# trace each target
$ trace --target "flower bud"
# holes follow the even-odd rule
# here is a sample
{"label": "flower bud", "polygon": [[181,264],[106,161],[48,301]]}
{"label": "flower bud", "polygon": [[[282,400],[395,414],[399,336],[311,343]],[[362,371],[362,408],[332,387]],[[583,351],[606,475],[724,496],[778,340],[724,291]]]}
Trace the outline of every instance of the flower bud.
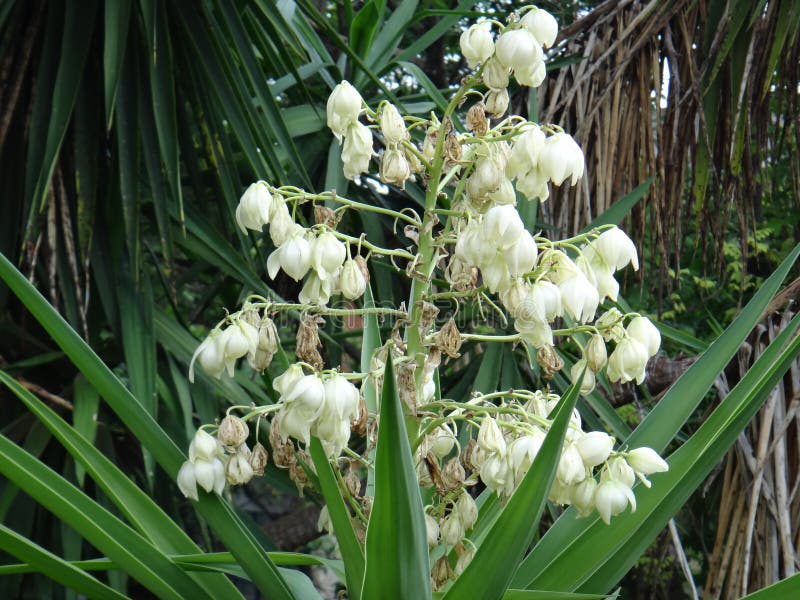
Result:
{"label": "flower bud", "polygon": [[501,34],[496,43],[496,57],[501,64],[515,71],[524,70],[530,65],[543,60],[542,49],[535,37],[526,28],[508,30]]}
{"label": "flower bud", "polygon": [[379,118],[380,127],[386,144],[399,144],[409,139],[409,135],[404,123],[404,121],[398,110],[393,104],[386,102],[383,105]]}
{"label": "flower bud", "polygon": [[197,485],[196,480],[194,466],[191,461],[185,461],[178,472],[177,478],[177,482],[179,489],[184,496],[195,501],[198,501]]}
{"label": "flower bud", "polygon": [[343,81],[335,87],[328,99],[327,104],[327,124],[339,141],[340,141],[350,125],[357,120],[362,107],[363,100],[357,90],[348,81]]}
{"label": "flower bud", "polygon": [[669,464],[661,458],[656,451],[648,447],[640,447],[629,451],[626,455],[627,461],[632,469],[636,472],[645,475],[660,472],[664,472],[669,470]]}
{"label": "flower bud", "polygon": [[437,559],[433,565],[431,577],[434,590],[440,590],[454,575],[454,574],[450,565],[448,556],[445,554]]}
{"label": "flower bud", "polygon": [[466,115],[466,125],[467,129],[473,132],[477,136],[484,136],[488,132],[489,124],[485,114],[485,108],[482,102],[477,102],[471,106]]}
{"label": "flower bud", "polygon": [[285,202],[281,202],[275,206],[271,216],[269,234],[273,244],[276,248],[282,245],[288,238],[291,233],[299,226],[294,222]]}
{"label": "flower bud", "polygon": [[269,455],[265,447],[260,443],[256,443],[252,451],[249,459],[250,465],[253,470],[254,475],[259,476],[263,476],[266,467],[268,462]]}
{"label": "flower bud", "polygon": [[238,417],[231,415],[227,415],[221,422],[217,433],[217,437],[221,443],[225,446],[233,449],[237,448],[245,442],[249,434],[249,429],[245,421]]}
{"label": "flower bud", "polygon": [[491,57],[495,50],[494,43],[491,33],[491,23],[487,21],[474,24],[460,35],[460,46],[462,54],[466,60],[470,69],[474,69],[479,64],[484,62]]}
{"label": "flower bud", "polygon": [[449,454],[455,444],[455,439],[452,432],[448,426],[444,425],[438,427],[428,436],[429,448],[432,453],[438,458],[443,458]]}
{"label": "flower bud", "polygon": [[483,156],[478,158],[475,162],[473,172],[467,180],[467,192],[471,200],[478,201],[497,189],[501,184],[503,180],[502,171],[495,160],[490,157]]}
{"label": "flower bud", "polygon": [[395,185],[403,189],[406,181],[411,175],[411,171],[410,166],[403,151],[396,149],[390,148],[385,150],[381,158],[379,174],[381,180],[385,183]]}
{"label": "flower bud", "polygon": [[484,98],[485,109],[486,113],[498,118],[505,114],[509,104],[509,97],[508,90],[505,88],[496,89],[490,88]]}
{"label": "flower bud", "polygon": [[613,437],[604,432],[598,431],[592,431],[577,439],[574,443],[586,467],[591,468],[599,465],[605,462],[608,458],[612,450],[615,441]]}
{"label": "flower bud", "polygon": [[555,18],[548,11],[534,7],[524,15],[521,21],[522,26],[533,34],[536,39],[544,48],[548,48],[552,46],[558,33],[558,24]]}
{"label": "flower bud", "polygon": [[617,308],[612,308],[599,317],[595,322],[595,326],[599,330],[605,341],[609,342],[612,341],[619,343],[625,335],[625,330],[622,324],[624,316]]}
{"label": "flower bud", "polygon": [[247,234],[247,229],[251,229],[259,233],[264,225],[270,223],[270,215],[272,208],[273,201],[267,185],[263,180],[250,185],[242,196],[236,210],[235,217],[238,224],[243,233]]}
{"label": "flower bud", "polygon": [[225,471],[227,482],[233,485],[239,485],[247,483],[252,479],[254,472],[247,456],[240,452],[230,457],[226,466]]}
{"label": "flower bud", "polygon": [[363,273],[356,260],[350,259],[345,261],[340,274],[339,283],[342,295],[349,300],[354,300],[362,296],[366,289],[367,283],[364,277]]}
{"label": "flower bud", "polygon": [[217,440],[203,429],[198,429],[195,434],[190,444],[188,453],[190,461],[194,462],[198,460],[210,461],[217,456],[219,449]]}
{"label": "flower bud", "polygon": [[601,473],[601,482],[610,480],[619,481],[630,489],[634,484],[636,479],[635,472],[626,459],[620,456],[616,456],[608,460],[605,468]]}
{"label": "flower bud", "polygon": [[658,352],[661,342],[661,336],[659,331],[648,318],[639,316],[632,319],[626,329],[628,336],[636,340],[646,348],[649,356],[653,356]]}
{"label": "flower bud", "polygon": [[482,74],[483,82],[488,88],[500,91],[508,87],[509,81],[509,69],[500,63],[497,59],[493,57],[486,61]]}
{"label": "flower bud", "polygon": [[599,334],[594,334],[587,345],[584,356],[588,366],[593,372],[598,373],[607,363],[607,351],[605,343],[602,336]]}
{"label": "flower bud", "polygon": [[582,177],[585,166],[583,152],[571,136],[561,131],[547,138],[541,152],[538,166],[542,173],[556,185],[561,185],[568,177],[573,185]]}
{"label": "flower bud", "polygon": [[638,341],[631,337],[625,337],[619,343],[608,359],[607,374],[610,381],[626,383],[635,379],[638,385],[644,381],[646,374],[646,365],[649,357],[647,348]]}
{"label": "flower bud", "polygon": [[288,236],[284,243],[269,255],[267,263],[268,272],[271,279],[276,277],[279,269],[283,269],[294,281],[300,281],[308,271],[311,265],[311,245],[305,237],[305,229],[298,225]]}

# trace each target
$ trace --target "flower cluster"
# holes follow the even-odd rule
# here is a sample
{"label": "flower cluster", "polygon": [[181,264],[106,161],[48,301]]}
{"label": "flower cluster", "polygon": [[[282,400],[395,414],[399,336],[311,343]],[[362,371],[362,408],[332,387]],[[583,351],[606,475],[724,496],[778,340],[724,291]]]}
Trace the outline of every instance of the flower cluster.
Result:
{"label": "flower cluster", "polygon": [[460,47],[469,67],[475,68],[482,64],[482,78],[489,90],[486,97],[486,106],[489,113],[498,116],[503,115],[507,110],[509,98],[507,87],[512,73],[519,84],[531,87],[538,87],[544,81],[546,74],[544,55],[544,49],[553,45],[557,34],[557,22],[551,14],[544,10],[534,7],[530,7],[519,21],[504,27],[495,42],[492,35],[492,23],[488,21],[479,22],[463,32],[460,38]]}
{"label": "flower cluster", "polygon": [[[476,483],[475,475],[491,490],[502,498],[509,498],[526,475],[541,447],[551,423],[548,416],[559,400],[558,396],[524,392],[508,393],[500,406],[477,397],[469,403],[469,410],[458,408],[448,415],[453,421],[464,420],[478,429],[476,439],[453,457],[447,458],[457,442],[447,426],[439,426],[417,450],[417,472],[420,484],[427,487],[434,486],[446,505],[455,488]],[[649,486],[647,475],[668,470],[668,466],[651,448],[643,447],[628,451],[614,451],[615,439],[604,432],[583,430],[580,415],[576,409],[571,417],[549,498],[553,502],[563,505],[574,505],[581,515],[586,516],[596,509],[605,521],[624,510],[628,504],[635,510],[635,499],[631,490],[637,477]],[[461,537],[441,534],[440,539],[446,545],[455,546],[475,521],[460,519],[466,526],[457,530]],[[455,478],[446,473],[459,473]],[[482,416],[471,417],[473,412]]]}
{"label": "flower cluster", "polygon": [[362,112],[363,100],[360,94],[346,80],[335,87],[327,102],[327,124],[338,140],[343,143],[342,156],[344,174],[349,179],[353,179],[368,170],[370,160],[373,155],[373,139],[371,130],[365,125],[359,122],[359,116]]}
{"label": "flower cluster", "polygon": [[254,370],[262,372],[268,367],[279,346],[278,332],[274,323],[267,315],[262,316],[256,308],[248,304],[240,312],[232,315],[210,333],[204,341],[197,348],[190,362],[189,373],[189,381],[194,383],[194,363],[198,362],[206,373],[218,379],[226,370],[229,376],[233,376],[236,360],[247,356],[247,361]]}
{"label": "flower cluster", "polygon": [[258,182],[251,185],[241,198],[236,213],[237,221],[243,231],[250,229],[260,232],[264,225],[269,225],[269,232],[275,249],[267,258],[267,271],[273,280],[281,269],[296,282],[308,276],[298,298],[305,304],[326,305],[333,294],[341,293],[348,300],[354,300],[363,295],[367,284],[367,273],[363,260],[358,256],[351,258],[348,246],[337,237],[337,233],[324,223],[308,229],[295,222],[288,209],[286,200],[279,190],[272,190],[266,182]]}
{"label": "flower cluster", "polygon": [[360,407],[360,391],[343,376],[336,373],[330,374],[323,378],[319,373],[305,374],[301,365],[295,363],[273,381],[273,387],[280,394],[278,411],[275,418],[278,430],[284,442],[289,436],[308,445],[312,434],[323,442],[330,456],[338,456],[349,441],[351,432],[351,421],[358,419]]}
{"label": "flower cluster", "polygon": [[[577,352],[568,374],[581,393],[590,395],[601,372],[612,382],[644,381],[647,362],[660,350],[660,332],[647,317],[614,308],[619,294],[618,271],[639,265],[636,245],[619,227],[609,225],[566,239],[552,239],[532,230],[518,211],[518,201],[547,201],[551,186],[576,185],[585,172],[584,154],[574,139],[555,124],[537,124],[515,115],[507,116],[509,77],[526,86],[538,86],[545,77],[544,51],[555,43],[558,25],[547,11],[527,6],[503,24],[486,20],[464,30],[459,43],[466,62],[475,72],[466,77],[442,116],[403,116],[394,104],[381,100],[374,111],[348,81],[336,85],[327,102],[327,125],[341,144],[345,175],[352,180],[369,171],[372,157],[379,156],[378,178],[400,191],[417,175],[425,188],[424,209],[418,215],[414,202],[397,212],[388,203],[362,203],[331,191],[315,194],[290,186],[274,187],[260,180],[245,191],[235,212],[240,229],[260,233],[266,224],[274,247],[265,260],[271,280],[281,271],[302,286],[296,302],[248,296],[240,311],[227,314],[198,346],[189,368],[193,381],[195,361],[212,377],[233,376],[237,360],[245,358],[252,369],[263,373],[281,347],[274,315],[287,310],[300,323],[289,367],[274,375],[275,404],[232,407],[220,425],[204,424],[196,435],[177,480],[184,495],[197,500],[198,489],[220,493],[226,482],[237,486],[262,471],[268,455],[260,443],[248,448],[249,424],[268,419],[272,463],[287,471],[301,492],[310,484],[312,438],[319,439],[334,469],[357,535],[364,533],[373,501],[363,483],[364,469],[374,468],[372,453],[381,430],[372,402],[369,408],[361,390],[381,391],[387,356],[392,353],[398,396],[409,421],[418,483],[429,490],[425,516],[433,562],[432,585],[438,590],[468,567],[476,552],[470,535],[480,519],[471,488],[480,481],[505,503],[523,481],[553,424],[549,416],[560,398],[549,393],[516,389],[450,399],[436,374],[442,363],[482,349],[468,344],[516,344],[526,351],[533,371],[546,381],[563,368],[567,355],[555,349],[567,340]],[[605,522],[635,504],[634,484],[669,467],[652,448],[615,448],[616,440],[604,432],[584,430],[577,409],[571,416],[548,498],[556,504],[574,506],[582,516],[596,511]],[[368,372],[344,372],[348,367],[326,368],[318,330],[330,316],[390,316],[395,319],[387,344],[371,350]],[[381,248],[363,234],[350,236],[338,229],[343,210],[365,211],[392,218],[412,244],[403,248]],[[367,258],[391,257],[386,268],[413,280],[408,299],[388,307],[358,302],[369,286]],[[490,322],[462,334],[453,318],[441,322],[436,300],[446,300],[482,316],[488,306],[499,315],[504,332],[486,333]],[[302,204],[314,203],[314,224],[307,225]],[[348,300],[343,309],[328,306],[336,293]],[[319,526],[331,531],[330,513],[322,509]],[[454,112],[472,98],[462,120]],[[373,130],[382,149],[378,156],[373,150]]]}
{"label": "flower cluster", "polygon": [[202,429],[197,431],[189,447],[189,460],[185,461],[178,473],[177,480],[179,488],[185,497],[198,500],[197,485],[207,492],[222,493],[226,482],[235,485],[247,483],[256,475],[263,475],[268,459],[268,452],[259,442],[251,450],[246,444],[250,429],[241,418],[228,415],[220,423],[216,438]]}

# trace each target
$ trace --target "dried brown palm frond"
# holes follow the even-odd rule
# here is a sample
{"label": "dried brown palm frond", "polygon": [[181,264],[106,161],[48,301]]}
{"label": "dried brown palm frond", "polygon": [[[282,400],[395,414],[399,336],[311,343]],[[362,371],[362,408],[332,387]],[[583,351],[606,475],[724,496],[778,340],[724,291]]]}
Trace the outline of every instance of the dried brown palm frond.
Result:
{"label": "dried brown palm frond", "polygon": [[[800,182],[800,162],[796,150],[799,136],[797,87],[800,74],[800,5],[790,0],[769,3],[740,0],[709,1],[609,0],[562,31],[557,55],[575,61],[551,77],[539,92],[540,121],[557,124],[574,133],[586,154],[588,176],[576,188],[560,188],[543,207],[543,218],[565,234],[575,232],[648,177],[655,176],[648,196],[634,211],[630,225],[640,244],[649,243],[665,284],[670,266],[677,271],[689,233],[710,264],[723,268],[721,245],[730,226],[737,227],[743,240],[764,199],[776,192],[769,178],[776,163],[787,155],[791,175],[791,193],[796,204]],[[669,72],[668,86],[664,83],[665,68]],[[747,243],[741,244],[746,261]]]}
{"label": "dried brown palm frond", "polygon": [[[710,556],[704,598],[737,598],[795,574],[798,567],[800,536],[800,415],[800,364],[795,362],[781,384],[775,388],[768,400],[728,454],[720,482],[713,484],[721,487],[716,540]],[[787,312],[769,319],[751,335],[749,351],[740,353],[737,378],[745,372],[794,315]],[[721,380],[717,386],[723,398],[727,393],[727,383]]]}

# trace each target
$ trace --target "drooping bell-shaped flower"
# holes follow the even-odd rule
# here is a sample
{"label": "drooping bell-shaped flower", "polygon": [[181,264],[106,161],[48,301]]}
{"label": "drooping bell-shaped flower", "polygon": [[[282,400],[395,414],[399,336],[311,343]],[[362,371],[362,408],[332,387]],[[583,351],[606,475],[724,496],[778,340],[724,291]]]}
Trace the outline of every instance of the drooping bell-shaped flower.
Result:
{"label": "drooping bell-shaped flower", "polygon": [[543,60],[542,48],[534,36],[527,30],[523,28],[508,30],[499,36],[495,47],[496,57],[501,64],[516,71],[525,70],[528,66]]}
{"label": "drooping bell-shaped flower", "polygon": [[645,486],[650,487],[651,483],[645,476],[654,473],[669,471],[669,464],[661,458],[656,451],[648,447],[639,447],[626,453],[627,462]]}
{"label": "drooping bell-shaped flower", "polygon": [[639,268],[638,255],[634,242],[622,230],[615,226],[601,233],[590,245],[612,271],[620,270],[630,263],[636,271]]}
{"label": "drooping bell-shaped flower", "polygon": [[365,277],[361,269],[356,260],[349,259],[344,262],[339,278],[339,286],[344,297],[350,300],[354,300],[362,296],[366,290],[367,282]]}
{"label": "drooping bell-shaped flower", "polygon": [[506,168],[506,175],[510,178],[514,178],[521,177],[537,167],[540,153],[545,143],[546,137],[543,131],[535,124],[525,126],[521,134],[515,138]]}
{"label": "drooping bell-shaped flower", "polygon": [[661,336],[659,331],[651,321],[645,317],[639,316],[633,318],[628,325],[626,330],[628,335],[640,343],[647,349],[648,355],[652,357],[658,352],[661,342]]}
{"label": "drooping bell-shaped flower", "polygon": [[533,34],[536,39],[544,48],[548,48],[552,46],[558,33],[558,24],[555,18],[548,11],[534,7],[524,15],[521,21],[522,26]]}
{"label": "drooping bell-shaped flower", "polygon": [[608,458],[613,448],[615,441],[613,437],[604,432],[598,431],[591,431],[574,441],[574,443],[586,467],[591,468],[599,465],[605,462]]}
{"label": "drooping bell-shaped flower", "polygon": [[502,116],[508,108],[509,102],[510,100],[507,88],[490,88],[484,98],[485,109],[486,113],[496,117]]}
{"label": "drooping bell-shaped flower", "polygon": [[564,309],[571,317],[577,321],[584,323],[591,321],[594,317],[598,305],[600,300],[597,290],[590,282],[582,272],[578,271],[571,277],[565,279],[558,284]]}
{"label": "drooping bell-shaped flower", "polygon": [[267,267],[270,278],[274,279],[277,275],[279,269],[283,269],[294,281],[300,281],[308,271],[311,266],[311,244],[306,238],[306,230],[297,224],[288,235],[284,243],[273,251],[268,258]]}
{"label": "drooping bell-shaped flower", "polygon": [[520,236],[512,246],[506,250],[505,258],[511,276],[520,276],[531,271],[536,263],[538,252],[537,246],[532,236],[527,230],[522,230]]}
{"label": "drooping bell-shaped flower", "polygon": [[540,60],[523,69],[515,70],[514,74],[515,78],[519,84],[535,88],[540,86],[543,82],[546,76],[546,69],[544,60]]}
{"label": "drooping bell-shaped flower", "polygon": [[409,139],[409,134],[407,130],[403,119],[398,110],[393,104],[387,102],[383,104],[379,118],[379,122],[382,134],[387,145],[392,144],[399,144]]}
{"label": "drooping bell-shaped flower", "polygon": [[525,229],[524,225],[515,207],[508,205],[493,207],[487,211],[483,221],[483,238],[494,247],[500,250],[504,250],[514,245],[520,237]]}
{"label": "drooping bell-shaped flower", "polygon": [[381,181],[385,183],[397,186],[404,190],[405,183],[411,176],[411,170],[410,165],[403,151],[395,148],[389,148],[382,153],[380,164],[379,173]]}
{"label": "drooping bell-shaped flower", "polygon": [[294,388],[297,383],[303,378],[304,374],[302,367],[296,363],[289,366],[287,370],[273,380],[273,388],[282,396],[288,394],[290,390]]}
{"label": "drooping bell-shaped flower", "polygon": [[491,31],[491,23],[486,21],[475,24],[461,34],[459,42],[462,54],[466,60],[470,69],[474,69],[477,65],[486,62],[493,54],[495,49]]}
{"label": "drooping bell-shaped flower", "polygon": [[319,306],[326,306],[334,290],[335,278],[335,274],[330,274],[326,273],[326,279],[321,279],[318,271],[312,271],[306,280],[298,296],[298,300],[303,304],[309,304]]}
{"label": "drooping bell-shaped flower", "polygon": [[205,372],[212,377],[219,378],[225,370],[224,345],[224,341],[221,337],[219,330],[213,330],[201,343],[195,351],[190,362],[189,371],[189,381],[194,383],[194,364],[197,360]]}
{"label": "drooping bell-shaped flower", "polygon": [[373,139],[371,131],[368,127],[358,122],[350,123],[350,125],[347,130],[342,152],[343,170],[346,177],[351,180],[368,170],[370,160],[373,155]]}
{"label": "drooping bell-shaped flower", "polygon": [[585,395],[590,393],[595,387],[596,382],[594,372],[590,369],[586,368],[587,364],[585,359],[580,359],[570,368],[570,380],[574,383],[582,376],[580,387],[580,393]]}
{"label": "drooping bell-shaped flower", "polygon": [[311,265],[316,272],[319,279],[324,280],[328,279],[333,276],[342,265],[346,257],[346,249],[344,243],[337,239],[335,235],[329,231],[324,231],[316,237],[311,246]]}
{"label": "drooping bell-shaped flower", "polygon": [[601,482],[597,487],[594,494],[594,498],[595,506],[602,519],[606,524],[610,524],[611,517],[621,513],[630,505],[633,512],[636,508],[636,500],[631,488],[618,481],[612,480],[607,480]]}
{"label": "drooping bell-shaped flower", "polygon": [[184,496],[195,501],[198,501],[197,483],[194,470],[194,466],[192,462],[187,460],[183,464],[180,469],[177,476],[177,482],[179,489]]}
{"label": "drooping bell-shaped flower", "polygon": [[491,58],[486,61],[482,74],[482,77],[485,85],[490,89],[501,90],[507,88],[509,81],[509,68],[503,65],[495,58]]}
{"label": "drooping bell-shaped flower", "polygon": [[343,81],[335,87],[328,99],[327,104],[327,124],[337,138],[340,142],[350,126],[357,121],[362,107],[363,99],[356,89],[348,81]]}
{"label": "drooping bell-shaped flower", "polygon": [[610,381],[615,382],[619,381],[623,383],[634,380],[640,385],[644,380],[646,364],[649,358],[648,349],[638,341],[630,336],[626,336],[618,342],[617,346],[608,359],[607,374]]}
{"label": "drooping bell-shaped flower", "polygon": [[582,177],[585,166],[583,152],[571,136],[561,131],[547,138],[539,157],[539,170],[556,185],[561,185],[568,177],[572,186]]}
{"label": "drooping bell-shaped flower", "polygon": [[251,184],[243,194],[237,207],[235,215],[236,220],[242,232],[246,234],[248,229],[260,232],[264,225],[269,224],[273,203],[272,196],[265,182],[261,181]]}
{"label": "drooping bell-shaped flower", "polygon": [[586,468],[575,444],[568,444],[563,447],[557,469],[556,476],[562,484],[568,486],[579,482],[586,478]]}

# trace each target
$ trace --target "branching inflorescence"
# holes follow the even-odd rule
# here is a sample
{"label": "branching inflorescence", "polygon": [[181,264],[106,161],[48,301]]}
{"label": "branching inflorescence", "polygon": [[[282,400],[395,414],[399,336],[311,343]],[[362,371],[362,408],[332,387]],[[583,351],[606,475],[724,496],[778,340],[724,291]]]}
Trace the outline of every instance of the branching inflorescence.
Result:
{"label": "branching inflorescence", "polygon": [[[302,285],[297,305],[251,296],[238,312],[228,314],[197,348],[190,367],[191,381],[195,362],[211,377],[232,376],[238,359],[245,358],[252,369],[263,373],[280,347],[274,316],[284,310],[301,313],[295,363],[273,381],[280,400],[274,405],[233,407],[219,424],[206,424],[199,429],[177,481],[186,496],[197,500],[198,488],[221,494],[226,482],[237,486],[264,472],[269,456],[262,444],[246,445],[251,427],[268,419],[272,461],[288,471],[302,492],[311,462],[306,451],[312,436],[319,438],[338,475],[340,459],[350,466],[340,486],[355,519],[367,520],[372,499],[363,492],[358,469],[370,467],[375,441],[375,415],[369,411],[356,382],[379,389],[388,351],[393,353],[399,395],[405,404],[420,486],[433,489],[426,512],[429,545],[453,548],[459,557],[454,571],[434,567],[434,587],[461,573],[475,552],[467,537],[479,514],[470,488],[480,482],[506,501],[530,467],[552,422],[548,416],[560,397],[547,391],[509,390],[460,398],[443,398],[434,381],[443,355],[456,359],[464,342],[522,344],[533,351],[545,377],[564,367],[554,344],[571,339],[583,355],[570,370],[570,377],[586,395],[595,387],[595,374],[604,369],[611,382],[643,381],[646,363],[660,348],[660,333],[646,317],[611,308],[598,317],[598,306],[605,300],[617,301],[619,286],[614,274],[629,265],[638,270],[636,246],[621,229],[611,225],[565,240],[551,240],[526,230],[516,202],[547,201],[550,185],[575,185],[584,173],[584,156],[574,139],[555,125],[540,125],[507,113],[509,77],[521,85],[536,87],[545,79],[545,52],[556,40],[557,21],[544,10],[527,6],[504,24],[483,20],[462,33],[461,50],[472,72],[453,95],[444,114],[426,119],[404,115],[386,100],[373,111],[346,80],[335,87],[327,102],[327,124],[341,144],[344,173],[349,180],[368,176],[376,158],[379,180],[403,191],[408,180],[419,180],[426,190],[423,214],[360,203],[330,192],[315,194],[290,186],[274,187],[263,181],[252,184],[243,195],[235,215],[240,228],[260,233],[265,225],[275,249],[267,258],[268,273],[273,280],[280,270]],[[632,489],[637,478],[649,486],[647,475],[667,469],[667,464],[651,448],[615,449],[615,439],[603,431],[584,432],[577,409],[571,419],[549,497],[553,503],[575,506],[582,516],[597,510],[604,522],[637,503]],[[344,373],[325,367],[318,351],[318,329],[326,316],[370,313],[385,313],[399,319],[393,342],[375,351],[369,373]],[[341,296],[354,306],[369,286],[368,261],[384,259],[412,280],[410,297],[393,308],[329,308],[330,299]],[[433,300],[441,297],[457,303],[486,303],[496,308],[517,333],[460,332],[452,319],[438,325]],[[349,235],[337,229],[342,211],[370,211],[403,225],[413,247],[381,248],[362,235]],[[314,202],[316,224],[305,226],[299,222],[299,204]],[[457,131],[455,116],[474,98],[463,116],[466,131]],[[376,132],[383,150],[374,152]],[[323,509],[321,524],[330,526]]]}

